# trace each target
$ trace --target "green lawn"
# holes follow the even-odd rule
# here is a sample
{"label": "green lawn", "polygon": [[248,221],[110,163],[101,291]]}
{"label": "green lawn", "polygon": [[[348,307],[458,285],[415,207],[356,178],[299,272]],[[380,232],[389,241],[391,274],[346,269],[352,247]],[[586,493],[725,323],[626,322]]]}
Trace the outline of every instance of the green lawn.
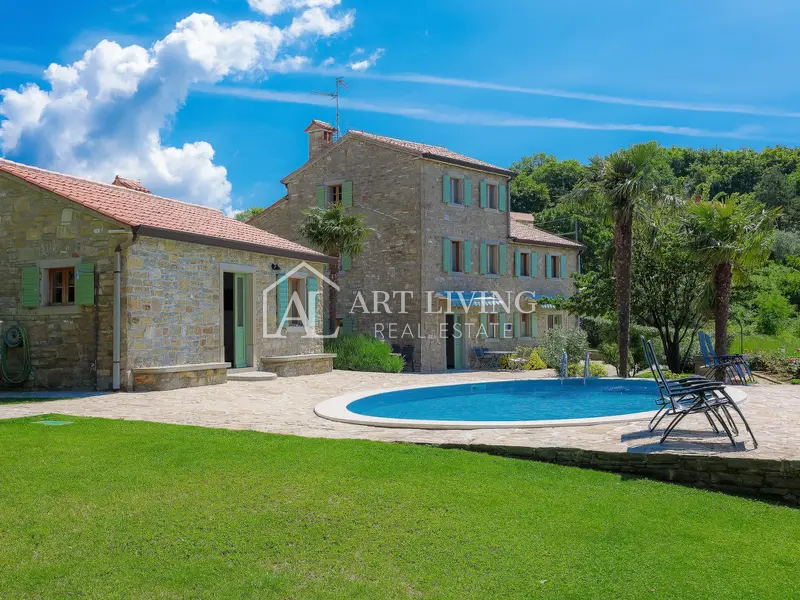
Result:
{"label": "green lawn", "polygon": [[0,422],[0,598],[295,598],[299,599],[474,598],[798,598],[800,589],[800,511],[724,495],[602,473],[458,451],[360,441],[337,441],[52,415],[45,418],[73,421],[72,425],[52,427],[35,423],[45,417]]}
{"label": "green lawn", "polygon": [[[745,353],[751,353],[757,350],[766,351],[772,351],[785,349],[788,356],[796,355],[800,355],[800,338],[789,333],[785,333],[777,336],[772,336],[753,334],[744,336],[743,343]],[[729,353],[740,353],[740,339],[737,331],[732,342],[729,347]]]}

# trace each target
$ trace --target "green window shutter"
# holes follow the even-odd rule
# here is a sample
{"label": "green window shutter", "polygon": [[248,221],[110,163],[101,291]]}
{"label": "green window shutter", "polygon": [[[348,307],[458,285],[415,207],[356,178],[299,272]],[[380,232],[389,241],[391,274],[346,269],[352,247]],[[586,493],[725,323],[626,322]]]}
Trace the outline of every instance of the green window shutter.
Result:
{"label": "green window shutter", "polygon": [[561,265],[561,279],[566,278],[566,271],[567,273],[566,264],[566,257],[567,256],[563,255],[560,257]]}
{"label": "green window shutter", "polygon": [[352,256],[347,253],[341,253],[341,267],[343,271],[349,271],[352,267]]}
{"label": "green window shutter", "polygon": [[520,339],[521,335],[521,318],[518,312],[514,314],[514,338]]}
{"label": "green window shutter", "polygon": [[546,258],[546,278],[550,280],[553,276],[552,271],[552,266],[551,255],[547,253]]}
{"label": "green window shutter", "polygon": [[480,247],[480,255],[479,259],[480,267],[480,274],[487,274],[487,245],[485,242],[481,242]]}
{"label": "green window shutter", "polygon": [[486,181],[480,181],[480,207],[484,209],[487,205],[487,185]]}
{"label": "green window shutter", "polygon": [[342,317],[342,329],[344,333],[352,333],[353,329],[353,315],[348,313]]}
{"label": "green window shutter", "polygon": [[326,187],[321,185],[316,187],[316,205],[318,208],[325,209],[325,203]]}
{"label": "green window shutter", "polygon": [[352,207],[353,197],[353,184],[351,181],[347,181],[342,184],[342,205],[347,208]]}
{"label": "green window shutter", "polygon": [[464,254],[463,259],[463,264],[464,272],[467,273],[471,272],[471,242],[466,239],[463,243],[463,250]]}
{"label": "green window shutter", "polygon": [[80,264],[76,267],[75,276],[75,303],[79,305],[91,306],[94,305],[94,264]]}
{"label": "green window shutter", "polygon": [[447,238],[443,238],[443,270],[446,272],[451,272],[451,264],[452,266],[451,257],[451,240]]}
{"label": "green window shutter", "polygon": [[506,338],[505,325],[505,312],[499,312],[498,320],[499,322],[499,336],[502,340]]}
{"label": "green window shutter", "polygon": [[536,277],[538,268],[538,260],[537,253],[533,252],[530,254],[531,270],[531,277]]}
{"label": "green window shutter", "polygon": [[289,296],[288,279],[285,278],[277,284],[277,323],[279,328],[287,312],[289,304]]}
{"label": "green window shutter", "polygon": [[480,313],[480,327],[483,331],[482,337],[488,337],[488,317],[486,313]]}
{"label": "green window shutter", "polygon": [[471,206],[471,180],[464,178],[464,206]]}
{"label": "green window shutter", "polygon": [[39,304],[39,271],[38,267],[24,267],[22,270],[22,305],[25,307],[37,307]]}
{"label": "green window shutter", "polygon": [[505,185],[499,185],[499,211],[505,211],[506,207],[507,193]]}
{"label": "green window shutter", "polygon": [[514,263],[515,267],[515,276],[520,278],[521,274],[521,252],[518,248],[515,252],[515,258]]}
{"label": "green window shutter", "polygon": [[531,333],[532,337],[538,337],[538,321],[537,312],[532,312],[534,313],[530,313],[529,317],[531,320]]}
{"label": "green window shutter", "polygon": [[451,180],[449,175],[444,175],[443,178],[443,187],[442,185],[443,201],[445,203],[450,203],[451,191]]}
{"label": "green window shutter", "polygon": [[506,244],[499,244],[499,275],[505,275],[507,271],[506,266],[507,261],[507,257]]}
{"label": "green window shutter", "polygon": [[309,327],[314,328],[316,327],[317,319],[317,303],[318,281],[316,277],[308,277],[306,280],[307,302],[308,320]]}

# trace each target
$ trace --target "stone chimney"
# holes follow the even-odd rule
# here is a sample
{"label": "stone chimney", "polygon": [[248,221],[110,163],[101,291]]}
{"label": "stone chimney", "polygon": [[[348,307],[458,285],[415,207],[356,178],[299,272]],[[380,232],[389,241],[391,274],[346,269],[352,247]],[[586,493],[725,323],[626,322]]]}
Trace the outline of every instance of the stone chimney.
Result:
{"label": "stone chimney", "polygon": [[336,129],[329,123],[317,120],[313,120],[309,126],[304,131],[308,134],[309,142],[309,160],[314,159],[333,144],[333,136]]}

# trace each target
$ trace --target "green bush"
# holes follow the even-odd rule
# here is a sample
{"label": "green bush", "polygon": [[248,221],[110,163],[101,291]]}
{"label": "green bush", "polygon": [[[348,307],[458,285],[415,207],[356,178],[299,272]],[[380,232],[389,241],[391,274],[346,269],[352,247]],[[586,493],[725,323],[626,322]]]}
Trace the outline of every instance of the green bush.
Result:
{"label": "green bush", "polygon": [[540,355],[538,349],[534,349],[529,355],[526,363],[522,366],[523,370],[539,370],[547,368],[546,364]]}
{"label": "green bush", "polygon": [[[594,362],[590,362],[590,376],[594,378],[608,377],[608,373],[604,365]],[[577,363],[568,365],[568,377],[583,377],[584,373],[584,366]]]}
{"label": "green bush", "polygon": [[501,356],[499,361],[501,369],[519,370],[538,370],[548,368],[541,358],[538,349],[527,346],[518,346],[513,353]]}
{"label": "green bush", "polygon": [[800,379],[793,379],[792,381],[791,379],[791,384],[794,385],[800,385]]}
{"label": "green bush", "polygon": [[[690,377],[694,375],[693,373],[681,373],[675,374],[667,369],[662,371],[666,379],[675,379],[686,378]],[[648,379],[652,379],[652,374],[649,369],[645,371],[636,375],[635,378]]]}
{"label": "green bush", "polygon": [[365,335],[351,334],[342,334],[338,338],[325,340],[325,351],[337,355],[333,362],[335,369],[356,371],[398,373],[402,371],[404,366],[404,361],[401,357],[392,355],[390,346],[381,340],[371,338]]}
{"label": "green bush", "polygon": [[788,319],[794,311],[793,307],[786,297],[779,293],[775,292],[764,292],[757,297],[757,332],[768,335],[776,335],[783,327]]}
{"label": "green bush", "polygon": [[785,379],[791,379],[800,377],[800,358],[793,356],[788,356],[778,351],[756,351],[755,353],[746,355],[752,370],[765,372],[776,375],[780,378]]}
{"label": "green bush", "polygon": [[547,331],[540,343],[539,353],[542,359],[549,368],[559,369],[563,350],[567,352],[568,363],[576,363],[583,359],[588,348],[587,333],[581,329],[573,328],[556,328]]}

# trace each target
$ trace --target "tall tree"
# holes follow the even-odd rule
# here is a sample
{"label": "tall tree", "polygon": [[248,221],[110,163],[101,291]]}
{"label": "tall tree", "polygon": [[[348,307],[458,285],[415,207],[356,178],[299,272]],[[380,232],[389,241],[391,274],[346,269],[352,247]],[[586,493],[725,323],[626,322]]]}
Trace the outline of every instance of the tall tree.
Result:
{"label": "tall tree", "polygon": [[260,214],[264,209],[260,207],[252,207],[235,214],[234,218],[239,221],[244,222],[249,220],[258,214]]}
{"label": "tall tree", "polygon": [[[364,244],[370,233],[363,216],[349,213],[343,205],[336,203],[325,209],[317,207],[303,212],[304,219],[300,227],[300,233],[309,243],[331,257],[341,260],[342,256],[346,255],[353,257],[362,253]],[[334,286],[330,286],[328,298],[329,302],[329,329],[332,333],[336,328],[338,291]],[[330,266],[330,279],[334,284],[338,284],[339,260]]]}
{"label": "tall tree", "polygon": [[746,280],[749,271],[763,265],[769,257],[774,231],[774,223],[779,213],[779,209],[768,209],[749,195],[733,194],[727,195],[721,194],[712,199],[688,205],[691,216],[687,232],[694,241],[695,249],[704,262],[711,276],[714,292],[715,350],[717,354],[727,354],[727,326],[730,309],[731,288],[734,277]]}
{"label": "tall tree", "polygon": [[573,192],[579,198],[598,198],[605,204],[607,215],[614,223],[613,235],[615,292],[619,332],[618,339],[620,359],[617,372],[625,378],[628,373],[628,356],[631,303],[631,251],[633,239],[633,221],[651,203],[667,197],[661,190],[658,167],[660,146],[655,142],[648,142],[615,152],[604,158],[593,157],[584,179]]}

